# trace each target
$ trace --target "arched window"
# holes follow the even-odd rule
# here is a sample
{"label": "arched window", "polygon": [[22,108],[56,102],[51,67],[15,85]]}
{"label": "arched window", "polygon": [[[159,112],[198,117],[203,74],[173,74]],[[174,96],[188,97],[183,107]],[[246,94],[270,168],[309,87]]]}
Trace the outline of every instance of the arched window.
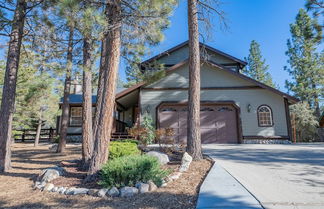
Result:
{"label": "arched window", "polygon": [[258,125],[261,127],[266,127],[273,126],[273,124],[272,111],[270,107],[266,105],[260,105],[257,111],[258,117]]}

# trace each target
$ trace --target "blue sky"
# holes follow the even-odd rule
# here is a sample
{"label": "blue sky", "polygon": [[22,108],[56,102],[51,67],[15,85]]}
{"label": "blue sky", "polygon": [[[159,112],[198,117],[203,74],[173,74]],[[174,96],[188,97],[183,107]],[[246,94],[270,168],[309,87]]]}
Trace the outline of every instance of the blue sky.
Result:
{"label": "blue sky", "polygon": [[[270,72],[275,82],[279,85],[280,89],[286,91],[284,87],[285,80],[289,78],[288,73],[282,69],[287,63],[287,57],[285,54],[287,47],[286,43],[288,38],[290,38],[289,24],[294,22],[296,16],[300,8],[304,8],[305,0],[222,0],[223,4],[220,8],[226,13],[227,21],[229,28],[227,31],[222,31],[216,26],[212,33],[212,39],[205,42],[207,44],[236,57],[242,59],[248,55],[249,45],[252,40],[256,40],[261,46],[261,50],[266,62],[269,66]],[[174,12],[171,18],[171,25],[165,32],[165,40],[155,47],[151,49],[151,53],[149,57],[164,51],[188,39],[186,0],[180,0],[180,3]],[[121,64],[120,74],[121,78],[125,78],[124,69],[124,65]]]}

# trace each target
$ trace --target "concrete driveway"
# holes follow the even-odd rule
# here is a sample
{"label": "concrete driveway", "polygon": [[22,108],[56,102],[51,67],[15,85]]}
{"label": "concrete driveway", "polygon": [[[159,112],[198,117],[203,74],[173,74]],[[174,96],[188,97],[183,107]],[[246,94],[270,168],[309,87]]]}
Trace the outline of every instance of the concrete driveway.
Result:
{"label": "concrete driveway", "polygon": [[256,144],[228,145],[211,144],[207,145],[203,145],[203,151],[215,160],[218,164],[224,168],[246,188],[251,193],[258,199],[264,208],[287,209],[295,208],[298,209],[324,209],[324,144],[314,144],[282,145],[262,145]]}

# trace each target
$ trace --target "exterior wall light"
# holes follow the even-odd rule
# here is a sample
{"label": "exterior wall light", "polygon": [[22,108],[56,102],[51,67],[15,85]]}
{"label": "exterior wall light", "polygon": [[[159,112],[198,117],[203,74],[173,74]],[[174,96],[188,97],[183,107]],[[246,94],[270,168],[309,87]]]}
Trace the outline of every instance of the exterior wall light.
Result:
{"label": "exterior wall light", "polygon": [[248,104],[247,107],[247,112],[249,112],[250,113],[252,109],[252,108],[251,104]]}
{"label": "exterior wall light", "polygon": [[145,109],[146,111],[146,113],[150,113],[151,108],[150,105],[147,105]]}

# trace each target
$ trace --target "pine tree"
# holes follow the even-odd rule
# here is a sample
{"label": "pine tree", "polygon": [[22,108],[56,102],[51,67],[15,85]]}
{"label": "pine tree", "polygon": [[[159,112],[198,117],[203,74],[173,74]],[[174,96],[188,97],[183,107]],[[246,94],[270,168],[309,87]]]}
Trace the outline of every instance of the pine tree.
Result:
{"label": "pine tree", "polygon": [[106,0],[104,5],[107,22],[107,29],[104,31],[101,49],[101,57],[98,84],[97,102],[96,111],[93,129],[94,143],[94,148],[88,173],[89,174],[86,180],[90,180],[108,159],[108,148],[112,129],[115,94],[119,61],[121,55],[131,58],[133,54],[138,52],[132,46],[140,45],[146,47],[157,43],[163,39],[162,30],[169,25],[168,18],[176,2],[175,0],[169,0],[165,1],[157,0],[148,0],[142,1],[134,0],[130,1],[110,0]]}
{"label": "pine tree", "polygon": [[319,52],[319,48],[322,38],[322,30],[317,27],[317,21],[309,16],[304,9],[300,9],[298,14],[297,14],[295,23],[290,25],[291,38],[287,42],[288,49],[286,53],[290,67],[285,66],[285,70],[292,76],[293,81],[286,80],[286,87],[296,95],[299,98],[303,101],[307,101],[312,109],[314,109],[317,116],[320,117],[320,101],[323,97],[324,90],[323,89],[324,81],[323,60],[324,54],[323,56],[324,51]]}
{"label": "pine tree", "polygon": [[199,39],[197,5],[197,1],[193,0],[188,0],[188,17],[189,39],[189,73],[188,112],[188,129],[187,147],[188,153],[192,156],[194,160],[198,160],[202,159],[201,143],[200,122],[200,56]]}
{"label": "pine tree", "polygon": [[10,149],[11,142],[12,126],[11,128],[15,102],[16,92],[16,86],[18,70],[20,54],[21,45],[23,36],[23,32],[27,7],[27,2],[24,0],[18,0],[16,4],[15,13],[14,11],[13,19],[11,23],[12,27],[11,29],[9,45],[6,65],[6,69],[2,96],[0,113],[0,117],[2,121],[0,124],[0,172],[7,172],[11,167],[11,147]]}
{"label": "pine tree", "polygon": [[248,76],[269,86],[274,87],[275,87],[270,74],[268,71],[269,67],[266,63],[264,58],[263,58],[261,53],[260,46],[254,39],[250,44],[249,55],[245,60],[247,62],[247,66],[243,69],[243,73]]}

